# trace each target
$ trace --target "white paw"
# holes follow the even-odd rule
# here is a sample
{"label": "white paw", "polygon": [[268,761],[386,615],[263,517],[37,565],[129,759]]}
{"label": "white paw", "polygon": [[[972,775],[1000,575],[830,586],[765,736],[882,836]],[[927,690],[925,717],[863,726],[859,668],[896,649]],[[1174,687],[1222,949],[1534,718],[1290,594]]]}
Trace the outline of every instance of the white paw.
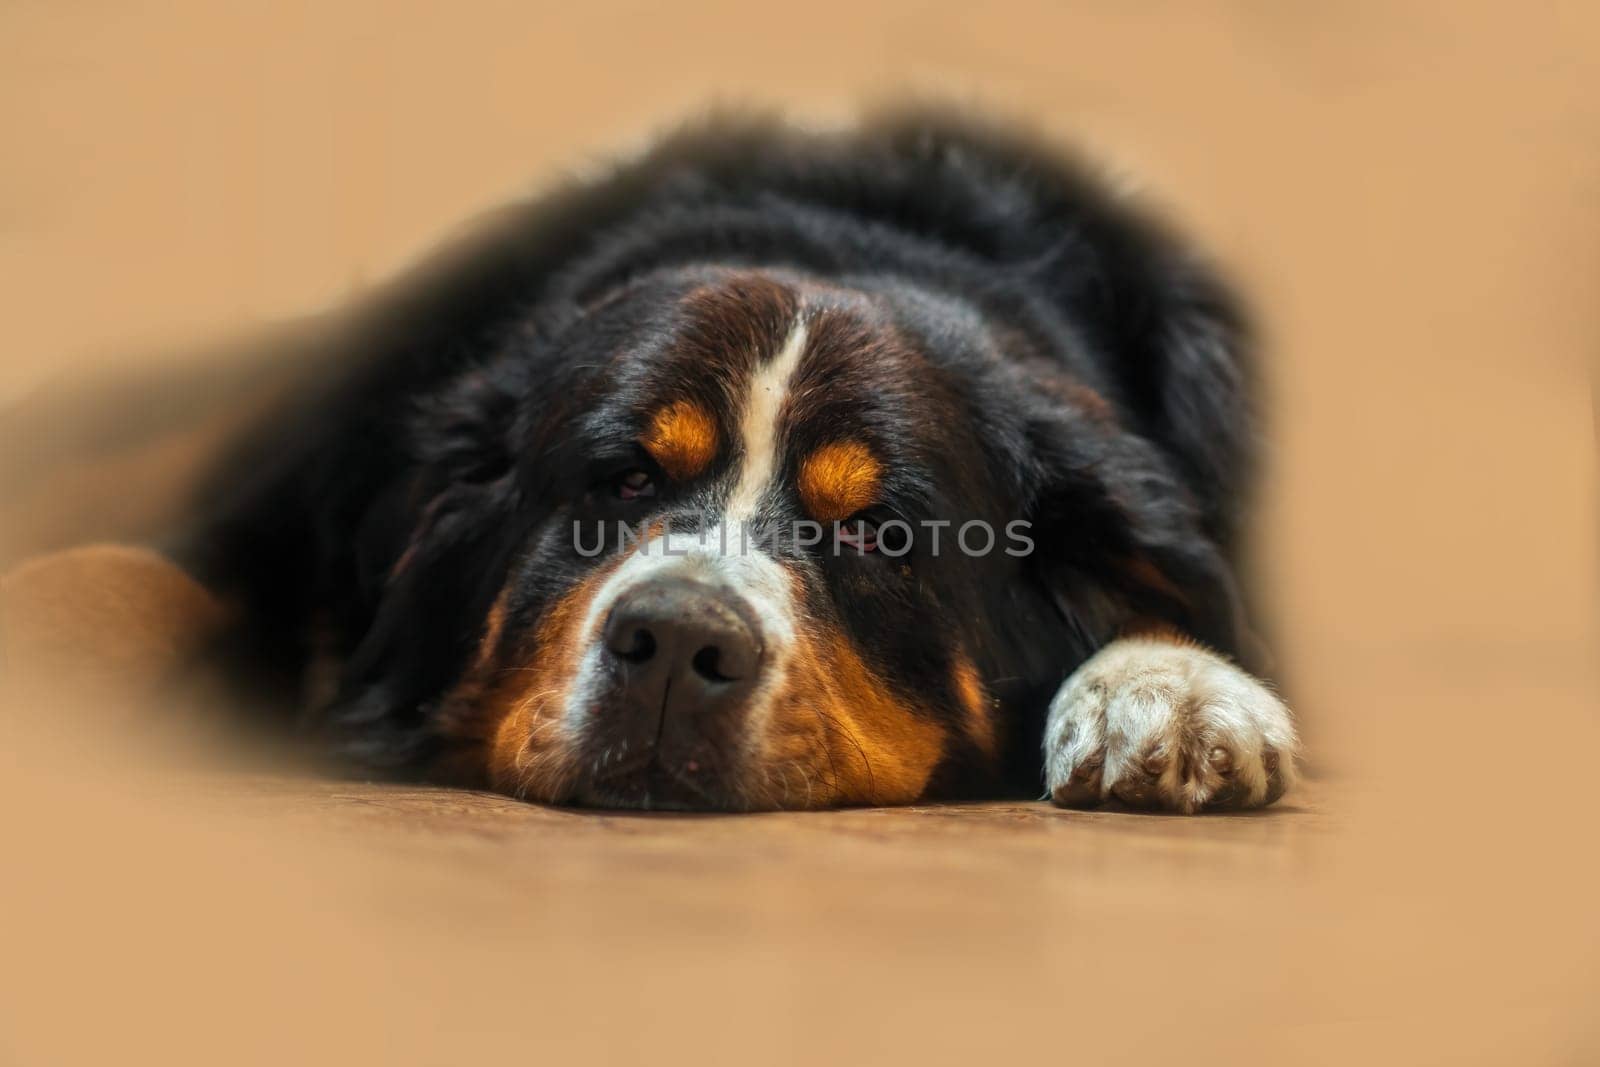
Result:
{"label": "white paw", "polygon": [[1134,807],[1182,812],[1262,806],[1276,800],[1293,784],[1298,740],[1287,708],[1265,685],[1226,660],[1202,648],[1159,637],[1119,639],[1104,648],[1068,677],[1051,703],[1045,734],[1046,779],[1053,801],[1064,806],[1090,806],[1112,798]]}

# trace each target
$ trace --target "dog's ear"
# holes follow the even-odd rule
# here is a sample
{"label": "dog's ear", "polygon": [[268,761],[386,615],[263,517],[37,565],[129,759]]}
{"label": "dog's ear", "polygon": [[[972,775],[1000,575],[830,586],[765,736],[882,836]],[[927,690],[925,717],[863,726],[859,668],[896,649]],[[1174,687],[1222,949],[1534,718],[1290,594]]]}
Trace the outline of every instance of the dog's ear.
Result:
{"label": "dog's ear", "polygon": [[1168,623],[1235,657],[1255,661],[1261,652],[1245,625],[1233,564],[1255,470],[1256,437],[1250,334],[1238,302],[1220,277],[1158,223],[1117,198],[1105,197],[1075,219],[1069,242],[1080,254],[1063,256],[1056,283],[1108,376],[1099,419],[1053,409],[1034,420],[1032,433],[1047,483],[1038,495],[1036,525],[1047,538],[1041,560],[1052,590],[1086,616],[1079,624],[1104,631],[1131,620]]}
{"label": "dog's ear", "polygon": [[1077,320],[1108,357],[1100,361],[1109,372],[1119,414],[1128,429],[1156,445],[1183,482],[1198,508],[1201,529],[1228,551],[1233,547],[1255,474],[1257,413],[1252,401],[1255,385],[1252,337],[1238,299],[1215,271],[1155,222],[1120,203],[1106,203],[1104,212],[1085,221],[1082,238],[1089,250],[1063,282],[1078,310]]}
{"label": "dog's ear", "polygon": [[1034,448],[1043,476],[1029,513],[1035,549],[1031,559],[1032,577],[1045,588],[1066,620],[1092,650],[1129,626],[1168,624],[1235,658],[1249,653],[1236,579],[1226,555],[1205,528],[1201,509],[1185,482],[1162,453],[1140,437],[1091,421],[1056,412],[1033,423]]}
{"label": "dog's ear", "polygon": [[414,460],[405,473],[373,498],[358,526],[355,545],[358,602],[367,608],[356,628],[361,636],[345,660],[337,694],[322,723],[336,746],[368,766],[412,764],[427,757],[429,709],[461,672],[481,637],[490,608],[505,581],[511,558],[529,524],[524,493],[516,477],[511,438],[526,398],[523,379],[475,369],[446,386],[418,410],[406,434]]}

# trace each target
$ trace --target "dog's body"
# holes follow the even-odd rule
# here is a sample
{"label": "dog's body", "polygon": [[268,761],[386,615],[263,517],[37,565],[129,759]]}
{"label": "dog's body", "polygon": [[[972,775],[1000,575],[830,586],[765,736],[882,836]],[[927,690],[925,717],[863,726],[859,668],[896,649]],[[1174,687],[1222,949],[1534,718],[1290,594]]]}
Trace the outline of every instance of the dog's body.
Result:
{"label": "dog's body", "polygon": [[185,554],[195,572],[239,611],[230,647],[297,686],[318,733],[366,765],[474,783],[553,803],[741,809],[913,801],[1048,790],[1061,803],[1122,802],[1180,811],[1270,803],[1293,778],[1295,735],[1282,703],[1238,666],[1247,653],[1231,562],[1250,465],[1251,427],[1238,321],[1219,285],[1156,230],[1069,168],[1002,133],[923,116],[817,137],[762,123],[719,124],[672,139],[610,177],[547,199],[424,283],[399,286],[348,340],[358,370],[227,457],[205,498],[213,515]]}

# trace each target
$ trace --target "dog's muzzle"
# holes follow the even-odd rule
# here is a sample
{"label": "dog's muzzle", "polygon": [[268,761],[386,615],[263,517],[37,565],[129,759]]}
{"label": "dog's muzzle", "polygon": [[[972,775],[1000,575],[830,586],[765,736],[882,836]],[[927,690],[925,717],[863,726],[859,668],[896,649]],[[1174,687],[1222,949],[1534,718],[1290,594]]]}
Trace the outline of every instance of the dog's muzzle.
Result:
{"label": "dog's muzzle", "polygon": [[597,713],[593,726],[601,746],[618,754],[594,785],[618,799],[668,806],[701,806],[732,769],[727,765],[738,749],[745,717],[765,665],[760,628],[741,598],[722,585],[701,578],[675,575],[652,578],[627,591],[611,608],[600,633],[607,672],[614,680],[611,697]]}

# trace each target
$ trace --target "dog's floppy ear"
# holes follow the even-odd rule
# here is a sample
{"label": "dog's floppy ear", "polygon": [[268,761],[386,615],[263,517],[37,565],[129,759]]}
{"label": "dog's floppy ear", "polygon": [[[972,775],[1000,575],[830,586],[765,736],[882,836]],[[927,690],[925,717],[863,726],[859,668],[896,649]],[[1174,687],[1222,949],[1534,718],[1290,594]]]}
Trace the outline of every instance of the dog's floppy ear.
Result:
{"label": "dog's floppy ear", "polygon": [[491,605],[503,585],[511,556],[528,526],[522,490],[515,476],[511,440],[524,382],[512,369],[498,376],[477,368],[448,385],[417,412],[408,434],[415,462],[408,471],[373,499],[358,527],[355,548],[360,602],[371,606],[359,640],[345,662],[337,693],[323,724],[335,745],[369,766],[411,764],[428,756],[428,710],[460,673],[482,634]]}
{"label": "dog's floppy ear", "polygon": [[1252,404],[1251,341],[1240,310],[1223,284],[1206,267],[1170,251],[1161,251],[1151,264],[1153,292],[1149,302],[1131,307],[1119,323],[1129,357],[1120,364],[1125,396],[1144,432],[1164,448],[1192,490],[1199,505],[1203,529],[1225,546],[1233,545],[1255,473],[1257,414]]}
{"label": "dog's floppy ear", "polygon": [[1204,527],[1201,509],[1189,488],[1160,451],[1138,436],[1057,411],[1035,422],[1030,431],[1043,475],[1030,516],[1036,548],[1031,558],[1033,575],[1048,591],[1061,613],[1092,649],[1131,625],[1168,624],[1236,658],[1247,653],[1238,588],[1228,558]]}
{"label": "dog's floppy ear", "polygon": [[1108,404],[1100,420],[1054,410],[1034,420],[1031,433],[1046,476],[1035,523],[1047,537],[1042,561],[1052,586],[1091,617],[1079,622],[1104,631],[1113,618],[1170,623],[1230,655],[1250,659],[1259,654],[1253,637],[1245,631],[1240,596],[1232,566],[1255,469],[1255,419],[1249,330],[1234,296],[1212,270],[1147,215],[1109,195],[1075,218],[1067,244],[1079,254],[1062,256],[1056,283],[1092,346],[1100,350]]}
{"label": "dog's floppy ear", "polygon": [[1104,214],[1090,216],[1082,228],[1090,269],[1070,271],[1063,281],[1079,311],[1078,320],[1108,356],[1099,363],[1110,373],[1119,411],[1128,429],[1157,445],[1197,504],[1201,528],[1228,551],[1233,547],[1255,472],[1257,413],[1252,402],[1254,384],[1252,338],[1239,302],[1217,273],[1158,225],[1122,203],[1107,203]]}

